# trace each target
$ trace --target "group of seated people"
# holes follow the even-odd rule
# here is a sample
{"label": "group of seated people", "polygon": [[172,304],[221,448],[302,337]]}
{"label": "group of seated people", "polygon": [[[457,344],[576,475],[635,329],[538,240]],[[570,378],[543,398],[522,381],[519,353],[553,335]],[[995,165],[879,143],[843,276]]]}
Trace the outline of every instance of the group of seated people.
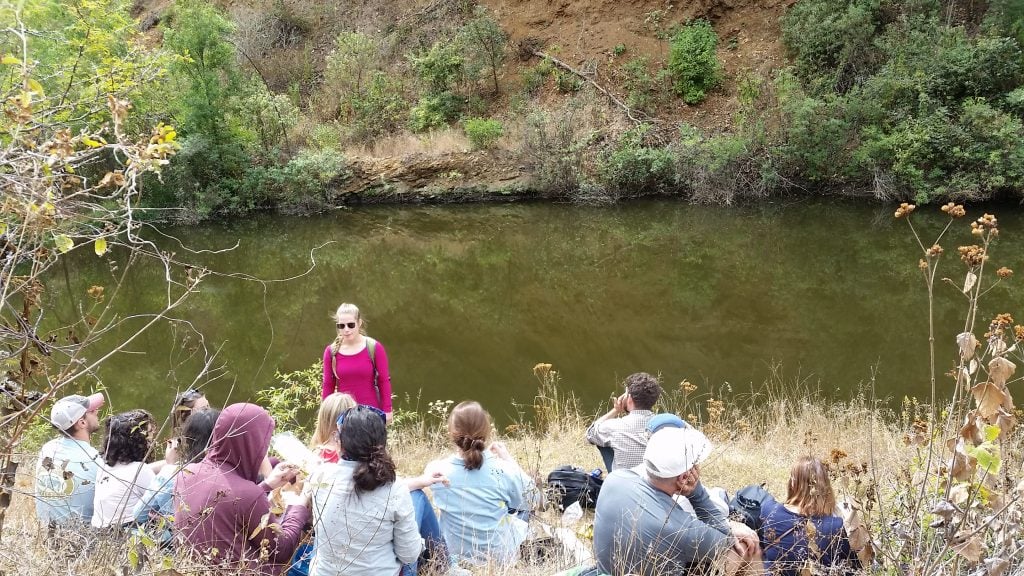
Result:
{"label": "group of seated people", "polygon": [[860,567],[856,553],[851,548],[838,509],[827,466],[817,458],[802,455],[792,467],[785,500],[781,502],[769,497],[762,504],[755,530],[730,513],[729,499],[724,489],[704,487],[699,464],[709,456],[713,447],[705,435],[672,413],[655,414],[652,410],[662,391],[655,377],[643,372],[627,377],[624,392],[613,400],[613,407],[587,429],[587,440],[598,447],[610,473],[603,483],[596,504],[594,523],[594,551],[597,566],[570,572],[577,575],[655,575],[701,573],[711,570],[726,574],[767,574],[787,576],[815,573],[822,569],[840,573],[851,572]]}
{"label": "group of seated people", "polygon": [[[461,574],[478,565],[507,566],[514,564],[529,533],[530,514],[543,500],[534,480],[521,468],[502,441],[492,441],[493,423],[478,402],[461,402],[450,412],[447,428],[454,452],[429,463],[418,477],[400,478],[388,449],[388,417],[378,407],[357,405],[350,395],[338,392],[323,398],[307,457],[274,462],[268,455],[275,429],[274,419],[262,407],[244,402],[214,410],[202,394],[191,390],[177,397],[171,420],[173,428],[163,461],[149,461],[159,432],[150,413],[138,409],[106,418],[101,452],[92,447],[90,437],[101,428],[97,412],[105,403],[102,394],[64,397],[53,404],[50,421],[61,434],[42,448],[36,471],[37,516],[48,527],[147,532],[165,544],[191,551],[203,562],[274,574],[299,568],[315,576],[436,573]],[[857,565],[839,519],[832,515],[836,503],[824,464],[805,457],[794,466],[786,501],[763,506],[761,533],[729,518],[727,497],[704,487],[699,466],[713,448],[705,435],[674,415],[652,413],[661,391],[655,377],[640,372],[627,378],[625,391],[587,431],[587,440],[601,448],[610,471],[596,504],[593,550],[597,565],[576,573],[623,575],[688,574],[710,566],[727,573],[800,574],[806,562]]]}
{"label": "group of seated people", "polygon": [[[102,395],[64,397],[53,404],[50,421],[61,434],[42,448],[36,472],[36,516],[52,530],[93,528],[111,531],[148,531],[169,546],[184,546],[206,563],[274,574],[301,566],[306,573],[319,576],[389,574],[415,575],[427,565],[433,574],[467,574],[465,566],[513,563],[527,534],[529,512],[541,502],[534,480],[524,472],[502,442],[491,441],[493,426],[489,414],[475,401],[462,402],[453,409],[447,422],[454,453],[429,463],[419,477],[399,478],[387,445],[387,415],[376,407],[356,404],[350,395],[333,392],[321,404],[308,458],[275,462],[268,455],[275,428],[273,417],[258,405],[241,402],[216,411],[199,392],[189,391],[177,398],[172,419],[175,427],[163,461],[147,462],[158,432],[150,414],[140,409],[107,417],[101,452],[92,447],[90,437],[101,428],[97,412],[105,402]],[[422,489],[431,487],[432,501]]]}

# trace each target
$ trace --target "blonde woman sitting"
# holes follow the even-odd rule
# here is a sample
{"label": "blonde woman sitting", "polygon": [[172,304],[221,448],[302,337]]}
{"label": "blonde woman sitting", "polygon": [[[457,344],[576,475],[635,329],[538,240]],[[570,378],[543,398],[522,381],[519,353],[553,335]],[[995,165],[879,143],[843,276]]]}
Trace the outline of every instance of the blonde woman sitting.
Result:
{"label": "blonde woman sitting", "polygon": [[356,402],[348,393],[335,392],[324,398],[318,412],[316,429],[308,445],[322,462],[337,463],[340,459],[340,448],[337,423],[339,416],[350,409],[356,407]]}

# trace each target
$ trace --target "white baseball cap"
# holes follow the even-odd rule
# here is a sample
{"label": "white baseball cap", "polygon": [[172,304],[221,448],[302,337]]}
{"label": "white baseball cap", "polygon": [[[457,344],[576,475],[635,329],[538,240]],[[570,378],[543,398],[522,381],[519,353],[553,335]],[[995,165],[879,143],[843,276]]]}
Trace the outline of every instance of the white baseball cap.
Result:
{"label": "white baseball cap", "polygon": [[710,453],[712,449],[711,443],[703,433],[694,428],[683,428],[665,427],[652,434],[647,444],[643,457],[646,472],[653,477],[665,479],[674,478],[688,471],[705,459]]}
{"label": "white baseball cap", "polygon": [[105,402],[102,393],[95,393],[89,396],[73,395],[58,399],[52,407],[50,420],[54,426],[63,431],[67,431],[89,411],[99,409]]}

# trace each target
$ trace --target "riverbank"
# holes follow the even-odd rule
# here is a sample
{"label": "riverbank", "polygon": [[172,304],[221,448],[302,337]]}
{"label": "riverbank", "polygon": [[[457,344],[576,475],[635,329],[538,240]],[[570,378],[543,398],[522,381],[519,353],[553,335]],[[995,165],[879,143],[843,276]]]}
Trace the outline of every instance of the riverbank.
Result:
{"label": "riverbank", "polygon": [[[777,397],[747,406],[702,401],[709,410],[707,416],[693,419],[713,440],[716,449],[701,469],[706,483],[734,490],[746,484],[765,482],[775,495],[784,494],[789,467],[797,455],[809,453],[825,459],[836,458],[837,490],[842,491],[843,466],[867,464],[868,473],[860,479],[874,478],[881,489],[889,492],[916,451],[901,441],[901,431],[894,413],[873,408],[863,398],[847,402],[833,402],[810,396],[800,399]],[[573,397],[559,394],[555,388],[541,388],[534,405],[526,407],[532,422],[513,424],[498,432],[525,470],[542,478],[552,469],[563,464],[574,464],[589,469],[600,467],[598,452],[583,439],[592,415],[581,413]],[[98,576],[124,570],[133,574],[132,561],[139,556],[122,542],[100,539],[87,554],[74,554],[47,546],[35,523],[31,496],[22,493],[15,496],[0,545],[0,573],[30,576],[58,573]],[[415,418],[408,416],[392,431],[389,443],[401,475],[418,475],[427,462],[452,450],[441,425],[444,409],[441,404]],[[170,575],[199,573],[202,569],[186,559],[136,542],[149,563],[136,573]],[[473,571],[479,576],[546,575],[565,568],[569,561],[562,557],[553,557],[535,565],[522,564],[503,570],[486,568]],[[668,402],[685,415],[697,406],[678,403],[684,398],[682,392],[671,394]],[[538,514],[538,521],[557,525],[560,516],[550,508]],[[593,517],[588,514],[576,529],[584,538]],[[30,491],[31,481],[23,475],[16,483],[20,491]],[[703,398],[695,389],[690,399]]]}

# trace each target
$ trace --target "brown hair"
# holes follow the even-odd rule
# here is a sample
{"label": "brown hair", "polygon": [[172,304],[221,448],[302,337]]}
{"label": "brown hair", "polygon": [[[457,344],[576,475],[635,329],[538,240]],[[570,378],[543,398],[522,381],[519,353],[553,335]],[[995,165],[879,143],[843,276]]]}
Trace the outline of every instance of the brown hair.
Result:
{"label": "brown hair", "polygon": [[332,440],[337,438],[338,433],[337,422],[339,416],[346,411],[356,406],[355,400],[347,393],[335,392],[324,398],[318,412],[316,429],[310,442],[310,447],[314,449],[328,443]]}
{"label": "brown hair", "polygon": [[803,456],[793,465],[787,491],[787,497],[786,504],[796,507],[800,513],[809,516],[824,516],[833,514],[836,506],[835,495],[830,483],[827,466],[818,459],[810,456]]}
{"label": "brown hair", "polygon": [[643,372],[638,372],[627,377],[624,383],[629,395],[633,400],[635,408],[641,410],[650,410],[660,397],[661,392],[661,388],[656,378],[650,374]]}
{"label": "brown hair", "polygon": [[483,452],[489,439],[491,431],[491,418],[478,402],[472,401],[463,401],[453,409],[449,418],[449,434],[453,442],[459,449],[464,462],[465,469],[470,470],[480,469],[483,462]]}

